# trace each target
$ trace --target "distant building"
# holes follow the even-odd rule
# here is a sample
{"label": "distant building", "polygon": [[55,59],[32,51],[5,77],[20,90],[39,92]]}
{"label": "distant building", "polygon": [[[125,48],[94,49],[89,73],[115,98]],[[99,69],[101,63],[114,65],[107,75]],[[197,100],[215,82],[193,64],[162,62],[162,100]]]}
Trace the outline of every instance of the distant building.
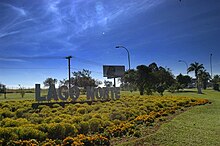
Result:
{"label": "distant building", "polygon": [[196,79],[194,78],[190,81],[192,82],[188,84],[188,88],[195,88],[196,86]]}

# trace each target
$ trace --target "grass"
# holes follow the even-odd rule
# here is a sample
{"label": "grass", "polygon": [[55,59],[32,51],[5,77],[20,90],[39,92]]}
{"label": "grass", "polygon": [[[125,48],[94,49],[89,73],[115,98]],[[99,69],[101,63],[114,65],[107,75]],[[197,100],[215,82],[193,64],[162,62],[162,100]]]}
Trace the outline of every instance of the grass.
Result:
{"label": "grass", "polygon": [[22,98],[20,93],[7,93],[6,98],[7,99],[5,99],[3,94],[0,95],[0,101],[10,101],[14,100],[12,101],[16,100],[14,101],[19,100],[34,100],[35,96],[34,98],[35,94],[33,93],[25,93],[25,96]]}
{"label": "grass", "polygon": [[[212,102],[212,104],[208,104],[203,106],[198,106],[191,109],[177,116],[169,122],[162,125],[157,132],[150,135],[147,135],[143,137],[135,139],[135,140],[120,144],[121,145],[178,145],[220,145],[220,138],[219,140],[220,132],[220,92],[215,91],[211,90],[205,90],[203,94],[199,95],[195,92],[184,92],[172,94],[176,96],[181,96],[196,97],[205,98]],[[171,93],[165,93],[165,95],[169,95]]]}
{"label": "grass", "polygon": [[[35,100],[35,94],[33,88],[32,90],[28,90],[28,89],[24,92],[26,92],[23,98],[22,99],[20,92],[19,94],[19,90],[11,90],[7,91],[8,93],[6,94],[6,98],[5,100],[4,94],[1,93],[0,96],[0,101],[10,101],[25,100]],[[47,94],[47,90],[41,90],[42,93],[41,94],[42,96],[46,96]]]}

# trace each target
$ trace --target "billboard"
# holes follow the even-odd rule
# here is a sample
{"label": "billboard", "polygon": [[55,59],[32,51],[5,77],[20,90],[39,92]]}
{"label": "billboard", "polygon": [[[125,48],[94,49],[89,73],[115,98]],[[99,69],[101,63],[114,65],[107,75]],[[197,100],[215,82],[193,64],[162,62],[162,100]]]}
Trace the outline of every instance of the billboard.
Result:
{"label": "billboard", "polygon": [[104,77],[113,78],[122,77],[124,75],[125,71],[125,66],[113,65],[103,65],[103,75]]}

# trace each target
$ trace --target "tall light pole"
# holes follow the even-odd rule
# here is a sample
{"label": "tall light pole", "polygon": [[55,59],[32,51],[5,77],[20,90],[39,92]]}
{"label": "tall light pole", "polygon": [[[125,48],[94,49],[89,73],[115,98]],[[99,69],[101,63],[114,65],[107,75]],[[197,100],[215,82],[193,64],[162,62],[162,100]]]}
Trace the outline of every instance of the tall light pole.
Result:
{"label": "tall light pole", "polygon": [[188,71],[188,66],[187,62],[183,60],[179,60],[178,62],[182,62],[185,63],[185,64],[187,68],[186,71],[188,75],[188,73],[187,69]]}
{"label": "tall light pole", "polygon": [[212,54],[210,54],[210,62],[211,74],[211,80],[212,78]]}
{"label": "tall light pole", "polygon": [[123,48],[127,51],[128,57],[129,69],[130,71],[130,54],[127,48],[123,46],[116,46],[116,48]]}

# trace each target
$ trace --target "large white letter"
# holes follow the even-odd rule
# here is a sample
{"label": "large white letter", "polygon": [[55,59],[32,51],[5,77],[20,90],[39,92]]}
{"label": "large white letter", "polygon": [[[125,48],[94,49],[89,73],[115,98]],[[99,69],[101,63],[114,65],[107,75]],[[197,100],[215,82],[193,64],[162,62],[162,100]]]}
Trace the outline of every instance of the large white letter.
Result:
{"label": "large white letter", "polygon": [[103,89],[100,87],[99,86],[96,90],[96,98],[98,99],[102,99],[103,97]]}
{"label": "large white letter", "polygon": [[69,92],[70,98],[73,100],[71,101],[75,101],[79,98],[80,92],[79,88],[75,86],[74,86],[69,89],[70,93]]}
{"label": "large white letter", "polygon": [[120,87],[115,87],[114,89],[115,95],[115,99],[119,99],[120,97]]}
{"label": "large white letter", "polygon": [[95,98],[94,99],[95,91],[96,89],[93,87],[91,87],[87,86],[86,88],[87,96],[87,100],[89,100],[91,99],[93,102]]}
{"label": "large white letter", "polygon": [[103,87],[103,100],[108,100],[109,98],[109,88],[107,87]]}
{"label": "large white letter", "polygon": [[35,100],[38,101],[46,101],[46,97],[41,97],[41,91],[40,84],[35,84]]}
{"label": "large white letter", "polygon": [[50,101],[52,100],[50,99],[53,99],[57,101],[58,99],[56,89],[54,84],[51,84],[48,90],[48,95],[47,100]]}
{"label": "large white letter", "polygon": [[[68,91],[68,87],[64,85],[64,86],[59,87],[58,91],[59,97],[61,100],[67,100],[69,95]],[[63,97],[63,95],[64,95],[64,96]]]}

